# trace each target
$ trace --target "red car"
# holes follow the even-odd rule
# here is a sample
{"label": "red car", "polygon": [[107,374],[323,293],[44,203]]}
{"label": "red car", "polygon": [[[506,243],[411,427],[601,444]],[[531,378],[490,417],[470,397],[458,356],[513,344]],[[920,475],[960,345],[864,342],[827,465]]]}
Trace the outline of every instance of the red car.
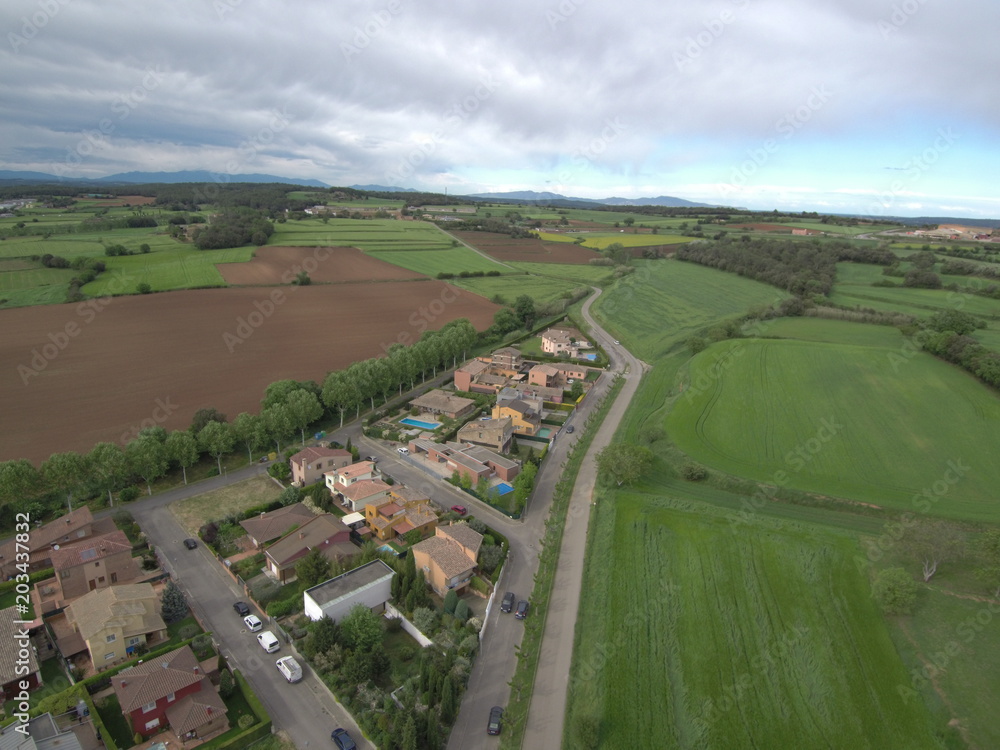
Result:
{"label": "red car", "polygon": [[451,505],[451,510],[456,513],[463,516],[467,513],[466,507],[461,505]]}

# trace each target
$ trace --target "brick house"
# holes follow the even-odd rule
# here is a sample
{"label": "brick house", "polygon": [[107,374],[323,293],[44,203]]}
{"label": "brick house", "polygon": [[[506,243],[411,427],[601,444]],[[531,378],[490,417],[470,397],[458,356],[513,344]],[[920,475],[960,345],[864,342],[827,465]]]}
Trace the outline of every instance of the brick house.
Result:
{"label": "brick house", "polygon": [[417,570],[422,570],[428,583],[435,592],[442,597],[450,590],[460,591],[469,583],[477,563],[478,553],[482,543],[483,535],[475,531],[464,522],[436,528],[435,536],[422,541],[411,548]]}
{"label": "brick house", "polygon": [[325,472],[332,471],[350,465],[353,459],[351,454],[348,450],[317,447],[308,447],[293,455],[289,460],[292,472],[292,479],[296,486],[304,486],[313,484],[321,480]]}
{"label": "brick house", "polygon": [[417,439],[410,442],[409,446],[412,453],[426,452],[428,460],[444,463],[449,471],[456,472],[461,476],[468,477],[473,483],[496,476],[505,481],[513,480],[520,472],[521,465],[519,461],[508,459],[482,446],[452,442],[441,444],[423,439]]}
{"label": "brick house", "polygon": [[478,420],[467,423],[459,430],[457,436],[458,441],[480,445],[502,453],[510,452],[513,436],[513,427],[511,418]]}
{"label": "brick house", "polygon": [[263,513],[256,517],[243,520],[240,524],[256,548],[260,548],[265,544],[283,536],[295,527],[300,526],[316,516],[304,503],[300,502]]}
{"label": "brick house", "polygon": [[119,584],[133,583],[141,577],[141,570],[132,555],[132,544],[120,529],[110,533],[98,535],[73,544],[68,544],[50,552],[56,578],[38,583],[39,588],[54,583],[55,602],[46,596],[46,608],[51,609],[59,608],[93,590]]}
{"label": "brick house", "polygon": [[133,732],[148,737],[161,731],[168,725],[175,735],[182,739],[209,739],[229,729],[225,704],[203,670],[191,648],[184,646],[154,659],[119,672],[112,679],[112,686],[125,716]]}
{"label": "brick house", "polygon": [[283,584],[293,582],[296,578],[295,564],[313,549],[319,549],[323,555],[332,561],[345,559],[359,553],[358,549],[350,540],[351,529],[343,523],[340,517],[329,514],[323,514],[312,518],[297,529],[271,545],[265,552],[267,573]]}
{"label": "brick house", "polygon": [[14,624],[20,617],[15,606],[0,610],[0,702],[11,700],[21,691],[21,682],[25,683],[27,691],[35,690],[43,684],[40,669],[34,647],[27,636],[27,629]]}

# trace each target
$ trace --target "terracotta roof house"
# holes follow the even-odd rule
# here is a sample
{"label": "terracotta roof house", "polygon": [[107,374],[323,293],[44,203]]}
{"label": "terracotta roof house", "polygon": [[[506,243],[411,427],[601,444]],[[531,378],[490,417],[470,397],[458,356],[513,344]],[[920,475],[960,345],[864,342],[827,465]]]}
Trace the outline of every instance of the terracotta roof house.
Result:
{"label": "terracotta roof house", "polygon": [[292,479],[296,486],[304,486],[313,484],[321,480],[325,472],[332,471],[350,465],[353,459],[351,454],[348,450],[317,447],[308,447],[293,455],[289,460],[292,471]]}
{"label": "terracotta roof house", "polygon": [[325,484],[334,496],[344,487],[359,481],[379,478],[379,473],[374,462],[368,461],[362,461],[342,468],[324,473]]}
{"label": "terracotta roof house", "polygon": [[423,411],[435,415],[440,415],[452,419],[459,419],[471,413],[475,408],[475,401],[449,393],[439,389],[434,389],[410,401],[411,405]]}
{"label": "terracotta roof house", "polygon": [[0,702],[11,700],[21,691],[21,681],[26,682],[28,692],[34,690],[42,685],[39,663],[26,626],[15,625],[15,621],[21,619],[14,605],[0,611]]}
{"label": "terracotta roof house", "polygon": [[390,488],[389,495],[394,501],[404,507],[409,507],[427,503],[430,499],[427,493],[419,489],[405,485],[397,484]]}
{"label": "terracotta roof house", "polygon": [[500,419],[509,418],[512,424],[512,428],[515,433],[533,436],[539,431],[541,424],[541,415],[520,398],[502,404],[498,402],[492,411],[492,419]]}
{"label": "terracotta roof house", "polygon": [[313,549],[319,549],[325,557],[331,560],[340,560],[358,553],[358,549],[350,540],[351,529],[338,517],[331,514],[323,514],[312,518],[297,529],[268,547],[265,553],[267,572],[283,584],[296,580],[295,564]]}
{"label": "terracotta roof house", "polygon": [[414,455],[425,451],[428,460],[445,464],[448,471],[457,473],[461,476],[467,476],[474,484],[483,479],[489,479],[495,475],[504,481],[510,481],[520,473],[521,464],[517,461],[508,459],[482,446],[451,442],[443,444],[424,439],[416,439],[409,442],[409,449]]}
{"label": "terracotta roof house", "polygon": [[528,375],[528,382],[534,385],[538,385],[546,387],[555,387],[560,373],[555,367],[547,364],[539,364],[530,369]]}
{"label": "terracotta roof house", "polygon": [[229,729],[225,705],[188,645],[161,656],[120,672],[112,678],[112,686],[120,704],[123,714],[129,721],[132,731],[147,737],[162,731],[168,725],[175,735],[182,739],[209,739]]}
{"label": "terracotta roof house", "polygon": [[132,544],[120,529],[112,532],[91,537],[76,543],[64,545],[50,553],[56,577],[38,583],[35,588],[51,590],[51,594],[39,596],[45,612],[57,609],[93,590],[119,584],[134,583],[141,577],[142,573],[132,554]]}
{"label": "terracotta roof house", "polygon": [[[35,529],[30,534],[30,547],[29,572],[35,572],[52,566],[50,555],[53,545],[61,545],[89,537],[95,534],[110,532],[116,529],[113,519],[109,517],[95,521],[88,506],[83,506],[59,518]],[[6,579],[20,572],[15,566],[17,562],[16,540],[12,539],[0,546],[0,579]]]}
{"label": "terracotta roof house", "polygon": [[512,375],[519,372],[524,361],[521,353],[518,349],[511,347],[504,347],[493,352],[491,356],[491,366],[495,369]]}
{"label": "terracotta roof house", "polygon": [[428,504],[412,504],[408,507],[401,506],[389,498],[382,498],[372,503],[367,504],[365,508],[365,518],[367,524],[377,538],[383,541],[389,541],[418,529],[423,537],[435,531],[438,516]]}
{"label": "terracotta roof house", "polygon": [[[159,613],[160,602],[150,583],[117,585],[92,591],[68,605],[65,611],[67,620],[90,654],[94,667],[99,671],[127,660],[138,645],[151,645],[167,639],[166,626]],[[58,640],[60,649],[66,659],[83,649],[72,647],[79,644],[75,638]]]}
{"label": "terracotta roof house", "polygon": [[513,435],[513,427],[511,418],[506,417],[499,419],[489,419],[472,421],[463,426],[457,433],[457,439],[462,442],[484,446],[505,454],[510,451]]}
{"label": "terracotta roof house", "polygon": [[368,502],[374,499],[386,496],[392,487],[379,479],[366,479],[354,483],[348,486],[339,489],[343,504],[349,507],[352,512],[358,512],[363,510]]}
{"label": "terracotta roof house", "polygon": [[477,563],[477,558],[483,536],[472,529],[465,522],[445,527],[437,527],[435,536],[414,545],[411,551],[417,568],[423,571],[427,582],[437,594],[443,597],[449,589],[459,591],[468,584]]}
{"label": "terracotta roof house", "polygon": [[554,327],[544,331],[541,337],[542,343],[542,351],[550,355],[576,357],[580,355],[580,350],[593,348],[590,343],[579,330],[569,328]]}
{"label": "terracotta roof house", "polygon": [[473,384],[478,376],[490,371],[490,364],[478,359],[474,359],[454,371],[454,382],[456,389],[467,392],[473,392]]}
{"label": "terracotta roof house", "polygon": [[300,502],[271,511],[263,513],[256,517],[243,520],[239,523],[247,533],[255,547],[260,548],[265,544],[286,534],[295,527],[300,526],[316,516],[304,503]]}

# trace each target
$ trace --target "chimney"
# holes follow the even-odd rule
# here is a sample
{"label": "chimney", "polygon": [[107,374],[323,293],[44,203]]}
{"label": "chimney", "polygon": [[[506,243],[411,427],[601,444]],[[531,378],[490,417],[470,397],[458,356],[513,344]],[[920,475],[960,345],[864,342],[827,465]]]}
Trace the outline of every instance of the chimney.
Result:
{"label": "chimney", "polygon": [[196,674],[200,674],[200,667],[196,665],[196,666],[193,667],[193,672]]}
{"label": "chimney", "polygon": [[123,688],[127,685],[127,681],[125,680],[121,680],[121,687]]}

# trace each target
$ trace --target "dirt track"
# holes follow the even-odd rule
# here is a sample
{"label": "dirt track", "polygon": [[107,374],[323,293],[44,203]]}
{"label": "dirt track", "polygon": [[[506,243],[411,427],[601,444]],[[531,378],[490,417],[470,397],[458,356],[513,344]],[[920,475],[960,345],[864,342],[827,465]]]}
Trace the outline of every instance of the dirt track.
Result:
{"label": "dirt track", "polygon": [[88,451],[97,441],[129,439],[139,427],[157,423],[168,429],[186,428],[197,409],[214,406],[231,417],[242,411],[257,411],[266,385],[283,378],[321,380],[329,371],[378,354],[395,341],[407,343],[455,318],[468,317],[479,330],[489,326],[497,306],[482,298],[438,281],[427,281],[197,290],[89,301],[78,304],[21,308],[0,311],[0,421],[0,460],[24,457],[39,463],[53,453],[67,450]]}
{"label": "dirt track", "polygon": [[257,249],[254,258],[248,262],[216,264],[217,268],[227,283],[234,285],[255,285],[290,284],[300,270],[308,271],[311,281],[319,283],[348,283],[428,278],[423,275],[369,256],[354,247],[298,247],[268,246]]}

